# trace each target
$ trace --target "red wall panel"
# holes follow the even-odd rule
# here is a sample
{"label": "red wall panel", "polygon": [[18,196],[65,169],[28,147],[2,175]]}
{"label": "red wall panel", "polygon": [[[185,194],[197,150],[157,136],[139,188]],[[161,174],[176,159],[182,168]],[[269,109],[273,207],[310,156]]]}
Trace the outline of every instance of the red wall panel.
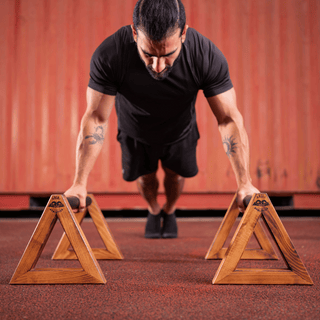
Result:
{"label": "red wall panel", "polygon": [[[94,0],[1,0],[0,5],[0,26],[2,33],[0,40],[0,118],[0,192],[62,192],[72,184],[74,172],[75,147],[81,117],[86,107],[85,96],[88,79],[90,58],[96,47],[108,36],[124,25],[131,23],[135,0]],[[237,94],[239,108],[243,114],[250,142],[251,152],[251,174],[255,185],[263,191],[315,192],[320,190],[320,125],[320,100],[319,96],[320,80],[320,2],[316,0],[184,0],[189,25],[211,39],[222,51],[228,59],[231,75]],[[185,192],[233,192],[236,188],[234,176],[223,149],[216,122],[202,93],[199,93],[197,104],[198,120],[201,137],[198,150],[199,170],[198,176],[187,181]],[[89,180],[89,189],[93,192],[136,192],[135,184],[124,182],[121,176],[120,148],[116,139],[117,122],[114,111],[109,122],[108,134],[104,147]]]}

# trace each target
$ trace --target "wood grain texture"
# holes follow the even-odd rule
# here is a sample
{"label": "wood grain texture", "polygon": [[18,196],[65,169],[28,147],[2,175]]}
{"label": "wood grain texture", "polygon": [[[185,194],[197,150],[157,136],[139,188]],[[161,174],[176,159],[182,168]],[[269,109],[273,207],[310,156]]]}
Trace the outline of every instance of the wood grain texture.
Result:
{"label": "wood grain texture", "polygon": [[[279,218],[267,194],[255,194],[252,198],[249,205],[246,210],[234,235],[226,253],[212,281],[213,284],[297,284],[312,285],[313,283],[307,271],[293,245],[289,236]],[[288,269],[236,269],[238,264],[257,223],[260,216],[262,216],[281,253]]]}
{"label": "wood grain texture", "polygon": [[[66,198],[62,195],[52,195],[41,217],[29,242],[9,284],[51,284],[55,283],[59,284],[70,283],[78,284],[83,283],[107,283],[104,275],[93,253],[89,244],[86,239],[84,234],[72,211]],[[64,230],[67,235],[74,250],[83,269],[77,269],[69,268],[57,269],[53,268],[49,269],[35,269],[35,267],[55,224],[58,218]]]}
{"label": "wood grain texture", "polygon": [[[114,259],[112,260],[124,259],[113,237],[106,221],[93,195],[92,194],[88,195],[92,199],[92,204],[85,210],[75,215],[80,226],[88,211],[98,232],[106,248],[91,248],[94,254],[96,259]],[[52,257],[52,259],[60,259],[64,260],[71,259],[77,259],[76,252],[69,250],[70,242],[65,232],[61,238],[58,244]]]}
{"label": "wood grain texture", "polygon": [[[235,194],[231,203],[217,232],[215,237],[206,255],[205,259],[223,259],[226,253],[227,248],[223,248],[227,238],[230,234],[232,228],[235,223],[236,219],[239,215],[239,212],[236,200],[237,195]],[[262,225],[259,220],[253,232],[253,234],[261,248],[257,249],[245,249],[240,259],[260,260],[272,259],[278,259],[278,258],[266,234],[263,229]]]}
{"label": "wood grain texture", "polygon": [[307,282],[298,275],[289,270],[273,269],[275,270],[265,269],[237,269],[226,277],[213,284],[252,284],[259,285],[263,284],[272,285],[311,285],[311,283]]}
{"label": "wood grain texture", "polygon": [[78,269],[66,270],[63,268],[57,268],[55,269],[42,270],[35,269],[37,270],[32,270],[26,273],[21,275],[19,278],[14,281],[10,282],[10,284],[101,284],[106,283],[92,276],[82,269]]}
{"label": "wood grain texture", "polygon": [[[261,219],[260,219],[256,225],[253,235],[259,244],[261,248],[257,254],[257,256],[260,255],[266,259],[274,260],[278,260],[278,257],[272,245],[272,244],[268,238],[267,234],[265,233]],[[241,258],[244,259],[244,257]],[[250,251],[252,250],[247,250]]]}
{"label": "wood grain texture", "polygon": [[224,258],[222,260],[214,278],[213,283],[219,281],[227,276],[235,270],[240,259],[244,251],[258,221],[260,217],[261,213],[248,206],[237,228],[228,248]]}
{"label": "wood grain texture", "polygon": [[280,251],[283,255],[286,262],[289,268],[300,277],[304,279],[306,282],[310,282],[311,280],[309,275],[292,242],[273,206],[268,206],[264,212],[263,211],[263,216],[278,246]]}

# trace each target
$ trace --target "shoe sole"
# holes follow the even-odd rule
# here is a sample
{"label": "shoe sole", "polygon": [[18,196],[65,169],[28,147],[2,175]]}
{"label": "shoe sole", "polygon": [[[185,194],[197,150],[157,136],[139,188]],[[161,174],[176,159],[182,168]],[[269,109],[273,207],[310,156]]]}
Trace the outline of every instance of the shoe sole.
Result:
{"label": "shoe sole", "polygon": [[167,239],[170,238],[177,238],[178,237],[177,234],[163,234],[162,237],[163,238]]}
{"label": "shoe sole", "polygon": [[161,238],[160,233],[159,235],[157,234],[146,234],[144,237],[148,239],[154,239]]}

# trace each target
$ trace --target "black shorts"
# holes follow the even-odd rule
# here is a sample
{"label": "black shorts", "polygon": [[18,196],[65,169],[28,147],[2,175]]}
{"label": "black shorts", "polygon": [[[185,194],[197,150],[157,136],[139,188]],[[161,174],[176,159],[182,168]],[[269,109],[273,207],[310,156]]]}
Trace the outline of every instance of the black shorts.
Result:
{"label": "black shorts", "polygon": [[120,131],[119,130],[117,138],[121,145],[122,157],[123,179],[127,181],[133,181],[141,176],[152,173],[157,171],[159,160],[161,161],[163,166],[173,171],[183,177],[194,177],[198,172],[198,168],[196,158],[196,148],[199,137],[197,126],[195,126],[186,137],[180,141],[169,145],[151,145],[145,144],[131,137]]}

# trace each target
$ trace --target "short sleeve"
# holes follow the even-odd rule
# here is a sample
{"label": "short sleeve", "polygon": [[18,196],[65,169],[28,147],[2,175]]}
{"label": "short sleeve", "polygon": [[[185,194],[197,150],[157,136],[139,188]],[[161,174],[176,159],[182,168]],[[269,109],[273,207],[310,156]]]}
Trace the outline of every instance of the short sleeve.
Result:
{"label": "short sleeve", "polygon": [[117,66],[116,55],[116,46],[113,40],[113,35],[104,41],[96,50],[93,55],[91,59],[90,66],[90,78],[88,86],[93,89],[99,92],[110,95],[117,95],[117,81],[116,70]]}
{"label": "short sleeve", "polygon": [[234,87],[230,78],[229,70],[227,61],[225,57],[219,49],[210,41],[208,45],[208,54],[206,54],[204,58],[204,62],[205,70],[207,70],[204,74],[204,78],[202,83],[202,87],[205,97],[209,97],[217,95],[226,91]]}

